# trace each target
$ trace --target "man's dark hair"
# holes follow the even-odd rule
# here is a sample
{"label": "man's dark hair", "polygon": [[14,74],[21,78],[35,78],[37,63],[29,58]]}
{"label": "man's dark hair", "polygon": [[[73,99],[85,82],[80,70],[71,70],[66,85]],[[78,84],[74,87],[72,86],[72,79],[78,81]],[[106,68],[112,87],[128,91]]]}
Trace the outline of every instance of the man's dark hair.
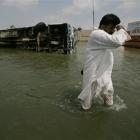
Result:
{"label": "man's dark hair", "polygon": [[108,14],[104,16],[103,17],[100,22],[99,27],[101,27],[101,25],[106,25],[113,24],[115,26],[120,23],[120,21],[119,17],[113,14]]}

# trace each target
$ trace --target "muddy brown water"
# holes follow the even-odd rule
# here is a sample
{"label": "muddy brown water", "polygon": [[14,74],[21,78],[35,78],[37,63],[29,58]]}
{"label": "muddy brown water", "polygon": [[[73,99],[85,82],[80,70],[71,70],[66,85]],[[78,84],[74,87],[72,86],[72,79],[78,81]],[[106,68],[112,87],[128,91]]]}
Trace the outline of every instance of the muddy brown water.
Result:
{"label": "muddy brown water", "polygon": [[84,48],[84,44],[80,43],[77,46],[76,54],[66,55],[55,53],[50,54],[45,52],[37,53],[33,51],[10,48],[0,48],[0,139],[3,140],[138,140],[140,137],[140,89],[140,49],[123,48],[122,47],[114,51],[114,59],[115,59],[112,77],[115,92],[114,97],[115,104],[109,108],[103,106],[95,103],[89,111],[84,112],[81,108],[79,103],[77,97],[81,90],[81,83],[82,77],[80,73],[82,66]]}

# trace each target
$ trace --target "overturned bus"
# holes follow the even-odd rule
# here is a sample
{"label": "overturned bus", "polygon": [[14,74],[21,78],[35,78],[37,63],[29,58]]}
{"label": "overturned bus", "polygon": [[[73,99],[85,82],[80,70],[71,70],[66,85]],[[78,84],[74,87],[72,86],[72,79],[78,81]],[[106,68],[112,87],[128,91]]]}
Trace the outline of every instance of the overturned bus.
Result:
{"label": "overturned bus", "polygon": [[10,47],[8,46],[12,47],[21,46],[23,45],[24,47],[24,42],[28,40],[28,41],[32,41],[31,42],[35,40],[34,34],[33,31],[33,27],[25,27],[23,28],[17,28],[2,30],[0,30],[0,45],[3,46]]}
{"label": "overturned bus", "polygon": [[71,24],[66,23],[60,24],[56,24],[46,25],[45,23],[41,22],[36,25],[31,27],[17,28],[2,30],[0,30],[0,46],[11,47],[18,47],[22,48],[31,49],[38,51],[38,52],[44,50],[51,52],[56,51],[60,51],[66,54],[69,53],[73,52],[75,49],[75,45],[77,41],[77,36],[75,28],[70,25]]}
{"label": "overturned bus", "polygon": [[77,39],[77,37],[75,28],[70,25],[70,24],[65,23],[63,24],[58,24],[48,25],[49,42],[50,51],[51,50],[63,50],[64,53],[70,53],[75,50],[75,45],[77,41],[76,37]]}

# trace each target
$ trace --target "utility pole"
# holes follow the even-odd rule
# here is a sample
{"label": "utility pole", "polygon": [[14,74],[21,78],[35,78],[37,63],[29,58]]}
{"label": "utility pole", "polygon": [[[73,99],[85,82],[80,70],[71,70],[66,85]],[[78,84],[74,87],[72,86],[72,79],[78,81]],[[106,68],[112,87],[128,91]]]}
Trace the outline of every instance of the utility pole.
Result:
{"label": "utility pole", "polygon": [[94,14],[95,16],[94,9],[94,0],[91,0],[92,4],[92,12],[93,24],[93,30],[94,28]]}

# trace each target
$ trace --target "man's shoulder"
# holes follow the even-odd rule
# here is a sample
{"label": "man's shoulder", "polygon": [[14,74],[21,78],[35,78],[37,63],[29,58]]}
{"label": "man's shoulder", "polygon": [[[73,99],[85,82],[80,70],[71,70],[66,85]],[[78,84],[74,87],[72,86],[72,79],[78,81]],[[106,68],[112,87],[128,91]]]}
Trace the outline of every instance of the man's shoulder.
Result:
{"label": "man's shoulder", "polygon": [[95,36],[93,37],[97,36],[101,36],[107,34],[104,30],[98,29],[97,30],[93,30],[90,35],[90,37],[92,37]]}
{"label": "man's shoulder", "polygon": [[100,29],[95,29],[97,30],[94,30],[90,33],[92,34],[96,34],[103,33],[107,33],[105,31]]}

